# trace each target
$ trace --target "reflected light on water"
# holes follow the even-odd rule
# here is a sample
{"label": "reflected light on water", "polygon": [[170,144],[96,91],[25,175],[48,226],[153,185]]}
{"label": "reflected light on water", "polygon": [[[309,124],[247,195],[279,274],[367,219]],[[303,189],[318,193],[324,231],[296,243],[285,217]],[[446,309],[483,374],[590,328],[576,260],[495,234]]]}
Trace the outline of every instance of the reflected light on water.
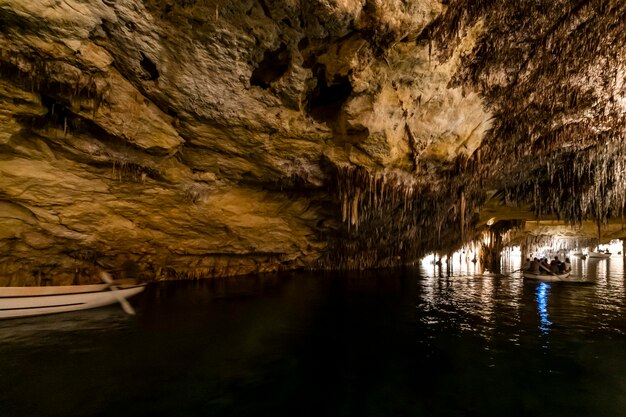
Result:
{"label": "reflected light on water", "polygon": [[542,333],[547,334],[549,331],[552,324],[548,317],[548,312],[547,308],[550,285],[542,281],[537,287],[536,294],[536,298],[538,311],[540,318],[540,323],[539,328]]}
{"label": "reflected light on water", "polygon": [[589,259],[588,263],[592,264],[595,263],[597,264],[597,272],[596,274],[598,282],[604,283],[607,282],[607,261],[605,260],[599,261],[601,260],[596,260],[592,258],[593,259]]}
{"label": "reflected light on water", "polygon": [[424,262],[417,268],[369,272],[293,273],[187,282],[156,283],[134,301],[138,315],[127,317],[119,306],[55,316],[0,322],[0,417],[43,416],[101,416],[134,417],[160,415],[231,417],[236,415],[313,416],[340,415],[351,416],[526,416],[541,417],[580,416],[623,417],[626,406],[626,304],[624,260],[616,255],[610,259],[594,261],[575,259],[573,265],[584,283],[555,282],[550,284],[524,279],[518,271],[519,258],[503,259],[502,273],[483,271],[466,273],[465,259],[454,258],[454,272],[442,275],[442,266]]}

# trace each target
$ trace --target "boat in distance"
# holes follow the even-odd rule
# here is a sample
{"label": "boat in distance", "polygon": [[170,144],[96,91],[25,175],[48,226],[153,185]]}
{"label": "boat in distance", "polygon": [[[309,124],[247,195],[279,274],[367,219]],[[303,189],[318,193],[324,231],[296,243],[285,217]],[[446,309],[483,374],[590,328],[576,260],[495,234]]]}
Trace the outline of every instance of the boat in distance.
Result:
{"label": "boat in distance", "polygon": [[129,285],[120,285],[114,286],[109,283],[101,284],[62,286],[24,287],[0,287],[0,318],[12,318],[65,312],[95,308],[117,303],[123,304],[128,302],[125,300],[145,290],[145,284]]}
{"label": "boat in distance", "polygon": [[548,282],[563,281],[567,280],[571,272],[570,271],[558,274],[542,273],[537,274],[525,271],[523,273],[523,277],[527,279],[539,280]]}
{"label": "boat in distance", "polygon": [[611,257],[611,255],[610,253],[598,252],[588,252],[588,256],[589,258],[593,258],[606,259]]}

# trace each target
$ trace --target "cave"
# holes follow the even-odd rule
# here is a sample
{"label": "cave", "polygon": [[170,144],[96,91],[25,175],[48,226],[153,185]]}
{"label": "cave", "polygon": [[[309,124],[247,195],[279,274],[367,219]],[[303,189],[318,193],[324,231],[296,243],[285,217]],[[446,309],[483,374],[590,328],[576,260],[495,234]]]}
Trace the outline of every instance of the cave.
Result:
{"label": "cave", "polygon": [[[475,245],[493,228],[488,219],[505,226],[497,234],[511,236],[526,226],[510,226],[515,222],[550,221],[579,232],[579,242],[617,240],[625,206],[623,129],[624,113],[622,7],[609,1],[580,2],[560,9],[562,2],[500,6],[489,0],[472,9],[462,0],[427,6],[419,0],[392,12],[371,3],[339,13],[312,12],[311,7],[282,9],[279,1],[256,4],[266,13],[253,14],[244,6],[188,2],[163,7],[150,1],[139,7],[150,22],[113,1],[84,13],[107,24],[107,36],[93,38],[101,24],[91,25],[71,42],[75,51],[61,48],[50,52],[20,36],[37,26],[50,45],[67,45],[60,21],[51,20],[36,3],[7,13],[0,57],[3,134],[3,190],[3,200],[25,210],[65,210],[82,234],[68,240],[47,223],[13,225],[0,254],[0,264],[24,281],[17,264],[29,265],[25,270],[40,270],[44,259],[57,266],[49,273],[63,281],[78,261],[67,254],[83,249],[103,254],[107,266],[126,262],[128,248],[141,271],[169,270],[184,276],[217,276],[297,268],[364,269],[409,264],[432,252],[440,256]],[[122,164],[132,176],[101,174],[112,200],[128,202],[125,213],[107,203],[100,207],[98,221],[72,201],[89,200],[95,168]],[[62,177],[64,160],[82,164],[85,173],[68,186],[12,175],[12,163],[27,167],[46,162]],[[187,210],[207,209],[203,215],[173,214],[180,229],[133,220],[133,214],[161,220],[163,206],[193,202]],[[25,198],[17,185],[55,190],[64,202]],[[248,229],[235,227],[242,206],[259,208],[258,223]],[[221,244],[223,230],[232,234],[231,245],[219,250],[238,255],[224,267],[213,254]],[[126,217],[136,232],[132,241],[119,245],[121,222],[109,221],[116,216]],[[273,238],[258,242],[256,236],[277,218],[291,218],[290,226],[266,232]],[[227,195],[235,214],[222,218],[215,203]],[[37,255],[22,236],[37,236],[47,257]],[[501,244],[533,246],[528,241],[542,236],[515,236]],[[296,214],[298,205],[306,206],[315,221],[305,220]],[[257,253],[282,253],[259,266]],[[169,192],[151,202],[148,191],[155,187]],[[154,228],[161,230],[163,243],[152,247]],[[87,227],[83,224],[109,224],[110,230]],[[77,17],[74,11],[62,9],[71,21]],[[206,229],[207,216],[217,220]],[[124,16],[118,22],[107,12]],[[195,247],[203,240],[210,249]],[[145,80],[160,82],[147,87]]]}
{"label": "cave", "polygon": [[339,415],[622,416],[624,408],[626,288],[624,246],[626,236],[626,2],[619,0],[376,0],[246,1],[190,0],[7,1],[0,9],[0,320],[0,366],[0,415],[115,415]]}

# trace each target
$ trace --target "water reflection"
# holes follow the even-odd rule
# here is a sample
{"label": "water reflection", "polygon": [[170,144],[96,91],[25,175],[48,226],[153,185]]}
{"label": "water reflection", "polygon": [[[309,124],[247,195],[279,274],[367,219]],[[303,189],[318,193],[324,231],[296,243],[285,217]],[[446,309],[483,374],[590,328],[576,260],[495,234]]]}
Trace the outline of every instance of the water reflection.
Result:
{"label": "water reflection", "polygon": [[[483,337],[487,341],[493,337],[496,328],[503,323],[514,327],[520,320],[520,315],[522,298],[523,282],[519,277],[504,276],[487,272],[470,274],[461,274],[453,276],[443,276],[432,270],[431,265],[423,265],[420,271],[422,277],[419,283],[419,300],[417,308],[425,313],[421,319],[423,323],[430,325],[442,325],[455,331],[466,332]],[[516,335],[512,335],[513,339],[517,339]]]}
{"label": "water reflection", "polygon": [[552,323],[548,318],[548,299],[550,287],[550,284],[542,282],[537,286],[536,294],[536,298],[538,311],[540,317],[540,321],[539,330],[546,335],[549,331]]}
{"label": "water reflection", "polygon": [[603,263],[574,263],[578,276],[592,284],[526,282],[517,271],[520,262],[512,258],[506,261],[502,274],[482,272],[471,263],[456,264],[450,277],[431,264],[411,269],[356,273],[297,273],[191,282],[156,283],[134,301],[138,314],[131,319],[117,307],[46,317],[0,322],[0,416],[141,416],[162,415],[209,416],[419,416],[519,416],[551,417],[571,415],[622,417],[626,408],[626,314],[623,261],[617,256]]}
{"label": "water reflection", "polygon": [[0,345],[10,343],[16,344],[25,343],[32,345],[45,345],[53,341],[58,342],[64,338],[70,338],[79,333],[116,331],[125,327],[134,319],[128,315],[117,305],[107,307],[52,315],[0,320]]}
{"label": "water reflection", "polygon": [[[533,322],[537,333],[546,336],[555,328],[572,330],[577,332],[601,330],[621,334],[626,333],[626,327],[623,322],[623,314],[626,310],[626,290],[623,258],[618,255],[606,260],[587,260],[573,259],[572,282],[545,283],[533,281],[525,281],[519,271],[520,263],[516,258],[503,259],[502,275],[478,270],[468,274],[464,268],[455,269],[451,276],[440,274],[441,269],[425,262],[420,265],[420,289],[418,307],[427,313],[422,318],[424,323],[439,325],[443,315],[446,327],[479,335],[487,340],[491,339],[496,328],[503,323],[512,326]],[[519,342],[521,333],[517,331],[508,336],[510,341]],[[549,343],[549,339],[543,338],[542,343]]]}

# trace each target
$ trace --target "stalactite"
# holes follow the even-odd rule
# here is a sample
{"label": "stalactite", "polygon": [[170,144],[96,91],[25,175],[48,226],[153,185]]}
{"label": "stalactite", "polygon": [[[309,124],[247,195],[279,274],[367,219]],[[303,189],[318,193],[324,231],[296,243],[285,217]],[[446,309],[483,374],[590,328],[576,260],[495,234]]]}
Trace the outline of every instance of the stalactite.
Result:
{"label": "stalactite", "polygon": [[463,242],[465,239],[465,203],[466,205],[465,198],[465,194],[463,191],[461,194],[461,204],[460,213],[461,221],[460,219],[461,229],[461,241]]}
{"label": "stalactite", "polygon": [[[451,86],[476,89],[484,97],[494,115],[493,127],[470,157],[456,159],[451,166],[438,166],[438,175],[429,175],[427,162],[414,158],[420,149],[410,130],[405,127],[412,148],[413,176],[387,170],[369,172],[361,167],[337,167],[337,194],[344,224],[349,228],[349,235],[338,242],[337,262],[358,267],[386,263],[399,254],[404,260],[434,249],[444,253],[476,238],[473,215],[486,199],[483,188],[503,190],[503,204],[520,206],[530,204],[537,218],[549,214],[573,224],[592,218],[601,225],[623,214],[626,204],[625,144],[624,93],[616,70],[603,74],[602,68],[624,68],[626,63],[621,53],[626,45],[622,32],[626,18],[626,3],[618,2],[576,2],[574,8],[566,0],[530,2],[479,1],[460,0],[444,12],[439,23],[428,31],[427,38],[432,44],[433,60],[445,58],[459,41],[459,34],[481,19],[487,29],[473,51],[464,56]],[[506,74],[505,80],[496,80],[495,74]],[[588,30],[591,21],[595,30]]]}

